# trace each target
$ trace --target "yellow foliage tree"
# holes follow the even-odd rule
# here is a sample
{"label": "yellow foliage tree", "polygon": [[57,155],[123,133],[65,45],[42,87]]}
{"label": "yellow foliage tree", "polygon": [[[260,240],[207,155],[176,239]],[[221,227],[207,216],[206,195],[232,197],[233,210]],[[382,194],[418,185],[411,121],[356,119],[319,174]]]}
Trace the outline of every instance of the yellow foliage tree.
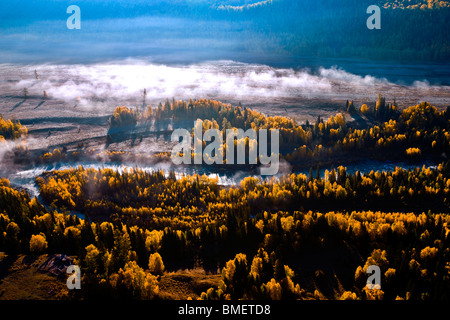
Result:
{"label": "yellow foliage tree", "polygon": [[379,289],[369,289],[367,286],[363,288],[363,290],[364,298],[367,300],[383,300],[384,296],[384,294],[383,290]]}
{"label": "yellow foliage tree", "polygon": [[282,289],[280,284],[273,278],[267,283],[268,284],[263,285],[267,293],[268,297],[272,300],[281,300],[282,296]]}
{"label": "yellow foliage tree", "polygon": [[30,249],[31,253],[36,254],[42,253],[42,252],[46,251],[48,247],[48,243],[47,242],[44,234],[41,233],[37,235],[32,235],[30,241]]}
{"label": "yellow foliage tree", "polygon": [[111,285],[113,289],[117,289],[123,286],[128,290],[129,290],[133,293],[134,297],[139,299],[148,300],[155,298],[159,292],[159,286],[157,278],[153,275],[149,273],[146,273],[143,269],[139,267],[135,261],[131,261],[126,264],[124,268],[119,270],[118,273],[111,275],[110,280]]}
{"label": "yellow foliage tree", "polygon": [[157,275],[162,275],[164,271],[165,267],[163,263],[162,257],[161,257],[159,253],[156,252],[156,253],[151,254],[149,258],[149,262],[148,264],[149,270],[152,274]]}
{"label": "yellow foliage tree", "polygon": [[364,103],[361,107],[361,109],[360,109],[363,114],[366,114],[368,111],[368,106],[365,104]]}
{"label": "yellow foliage tree", "polygon": [[358,297],[357,297],[356,293],[349,291],[345,291],[339,298],[339,300],[358,300]]}

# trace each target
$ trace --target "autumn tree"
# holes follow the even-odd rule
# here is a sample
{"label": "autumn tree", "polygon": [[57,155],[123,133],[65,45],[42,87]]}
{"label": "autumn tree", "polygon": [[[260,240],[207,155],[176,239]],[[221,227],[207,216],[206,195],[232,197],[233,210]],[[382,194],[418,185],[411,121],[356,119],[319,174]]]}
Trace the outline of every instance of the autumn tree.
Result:
{"label": "autumn tree", "polygon": [[159,292],[159,285],[156,276],[146,272],[134,261],[130,261],[116,273],[112,274],[109,280],[112,288],[119,297],[138,299],[143,300],[150,300],[155,298]]}
{"label": "autumn tree", "polygon": [[362,104],[361,108],[360,109],[361,113],[366,114],[368,111],[368,106],[366,104]]}
{"label": "autumn tree", "polygon": [[154,274],[155,275],[162,275],[164,271],[165,267],[164,266],[163,261],[159,253],[158,252],[154,252],[156,253],[151,254],[149,258],[148,266],[150,273]]}
{"label": "autumn tree", "polygon": [[6,245],[6,251],[11,254],[16,254],[18,251],[20,247],[20,229],[19,225],[14,222],[10,221],[6,227],[6,233],[5,237]]}
{"label": "autumn tree", "polygon": [[116,127],[134,125],[137,123],[137,119],[138,117],[135,111],[128,108],[124,106],[118,106],[114,111],[113,115],[110,120],[111,126],[112,127]]}
{"label": "autumn tree", "polygon": [[32,235],[30,241],[29,246],[30,244],[30,252],[33,254],[38,254],[42,253],[46,251],[48,247],[48,244],[45,235],[41,233],[37,235]]}

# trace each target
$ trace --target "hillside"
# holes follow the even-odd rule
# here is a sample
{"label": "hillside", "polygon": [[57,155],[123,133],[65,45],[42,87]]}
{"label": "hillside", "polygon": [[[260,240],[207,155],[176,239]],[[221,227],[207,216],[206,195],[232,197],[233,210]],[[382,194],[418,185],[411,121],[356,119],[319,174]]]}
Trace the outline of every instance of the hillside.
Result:
{"label": "hillside", "polygon": [[[173,50],[192,50],[196,56],[204,56],[208,59],[228,59],[246,55],[281,55],[281,58],[303,56],[351,58],[366,58],[379,60],[410,61],[447,61],[450,57],[450,39],[447,31],[450,18],[449,1],[391,1],[381,0],[376,2],[381,8],[381,30],[368,30],[365,23],[369,16],[366,11],[373,1],[342,0],[310,0],[294,1],[282,0],[260,1],[159,1],[137,1],[130,4],[122,1],[107,2],[99,1],[78,1],[83,13],[83,29],[71,40],[85,45],[91,41],[108,44],[124,40],[122,24],[124,20],[135,19],[136,23],[126,37],[142,43],[163,43],[162,52]],[[0,28],[8,34],[18,34],[35,23],[41,32],[67,41],[66,31],[58,27],[64,18],[65,4],[59,1],[49,1],[43,9],[38,2],[32,2],[20,10],[7,3],[0,6]],[[104,36],[98,38],[95,32],[105,32]],[[142,50],[140,54],[149,55],[149,50]],[[43,21],[55,22],[49,24],[41,25]]]}

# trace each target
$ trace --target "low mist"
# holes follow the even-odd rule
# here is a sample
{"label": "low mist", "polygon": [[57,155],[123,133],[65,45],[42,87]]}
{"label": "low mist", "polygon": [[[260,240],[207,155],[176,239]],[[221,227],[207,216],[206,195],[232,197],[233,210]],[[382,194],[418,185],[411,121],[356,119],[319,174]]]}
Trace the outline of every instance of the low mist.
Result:
{"label": "low mist", "polygon": [[[417,79],[410,85],[391,82],[386,79],[368,75],[363,76],[351,73],[335,66],[329,68],[321,67],[316,70],[307,69],[276,68],[265,65],[241,63],[232,61],[216,61],[185,65],[170,65],[154,63],[148,60],[128,59],[114,62],[82,65],[78,64],[50,64],[19,66],[15,65],[0,65],[0,71],[14,80],[3,84],[5,94],[14,93],[19,96],[25,87],[31,96],[42,96],[44,89],[50,98],[67,102],[75,101],[85,108],[106,105],[142,105],[143,101],[143,89],[147,92],[145,104],[156,104],[168,98],[183,99],[191,99],[207,98],[236,103],[241,102],[248,105],[265,104],[277,101],[295,101],[295,99],[354,100],[374,100],[379,92],[391,99],[395,98],[399,101],[412,93],[419,99],[438,94],[446,100],[450,97],[450,86],[431,85],[426,79]],[[35,77],[34,69],[39,77]]]}

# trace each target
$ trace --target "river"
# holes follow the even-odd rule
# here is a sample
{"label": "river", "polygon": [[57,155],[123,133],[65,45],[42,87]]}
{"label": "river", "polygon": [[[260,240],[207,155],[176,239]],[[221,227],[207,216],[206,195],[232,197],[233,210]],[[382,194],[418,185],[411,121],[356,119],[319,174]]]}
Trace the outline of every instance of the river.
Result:
{"label": "river", "polygon": [[[65,170],[82,166],[86,169],[97,169],[108,168],[122,172],[127,169],[137,168],[133,165],[129,165],[110,163],[78,162],[76,163],[66,164],[62,163],[48,166],[40,166],[33,168],[24,170],[20,170],[14,173],[0,172],[0,176],[7,177],[13,186],[27,190],[31,197],[39,197],[40,194],[39,189],[35,181],[36,177],[40,176],[45,172],[49,172],[57,170]],[[174,168],[167,164],[159,164],[155,165],[138,167],[146,172],[152,172],[160,170],[164,170],[167,177],[170,171],[174,171],[177,178],[184,176],[196,174],[205,175],[211,178],[217,179],[219,185],[227,186],[238,185],[246,177],[251,176],[263,180],[271,177],[263,176],[243,171],[230,170],[225,168],[219,172],[215,167],[210,167],[206,165],[201,167],[180,167]],[[359,170],[362,174],[374,171],[393,171],[397,167],[408,169],[425,166],[430,167],[436,167],[430,163],[415,164],[415,165],[404,162],[399,162],[367,160],[345,166],[348,173],[354,173]],[[291,172],[282,170],[278,174],[273,177],[278,178]],[[325,170],[331,170],[332,166],[328,168],[322,168],[319,170],[321,177],[324,177]],[[292,173],[309,175],[309,170],[294,171]]]}

